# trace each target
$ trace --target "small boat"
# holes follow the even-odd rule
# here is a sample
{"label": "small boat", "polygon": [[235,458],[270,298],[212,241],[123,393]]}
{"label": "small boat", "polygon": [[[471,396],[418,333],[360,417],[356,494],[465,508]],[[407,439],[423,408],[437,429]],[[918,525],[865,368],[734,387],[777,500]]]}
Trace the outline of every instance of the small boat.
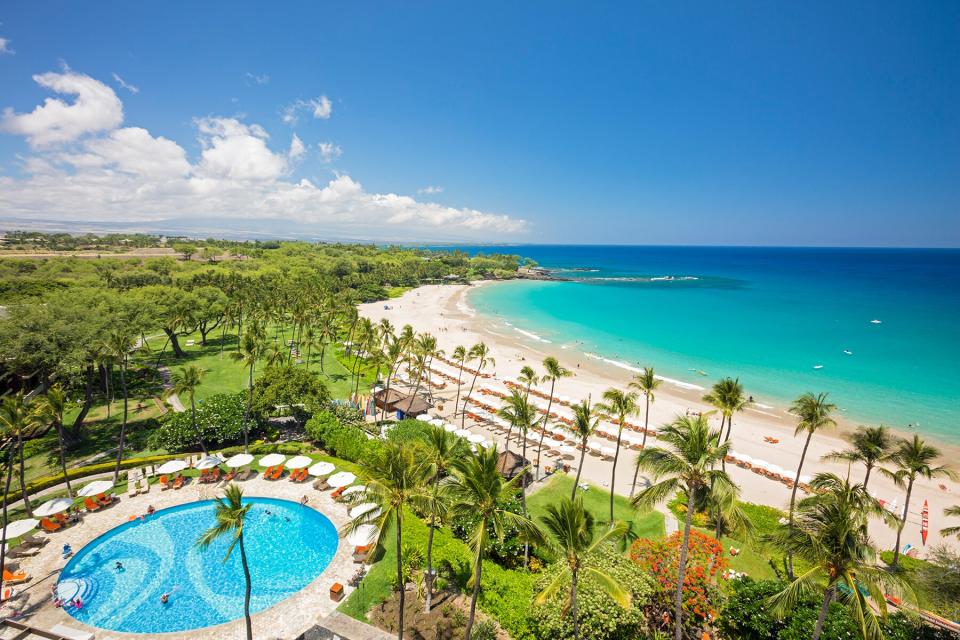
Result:
{"label": "small boat", "polygon": [[852,356],[853,354],[852,350],[844,349],[843,352],[845,355]]}
{"label": "small boat", "polygon": [[818,370],[823,368],[823,365],[822,364],[818,364],[813,366],[813,368],[816,370]]}
{"label": "small boat", "polygon": [[882,323],[882,321],[878,319],[874,319],[869,322],[872,324],[878,325]]}

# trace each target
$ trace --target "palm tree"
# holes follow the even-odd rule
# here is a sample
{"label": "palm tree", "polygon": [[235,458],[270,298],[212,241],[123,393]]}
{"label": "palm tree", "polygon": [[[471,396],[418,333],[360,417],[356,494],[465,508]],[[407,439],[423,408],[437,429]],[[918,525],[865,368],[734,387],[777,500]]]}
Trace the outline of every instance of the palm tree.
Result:
{"label": "palm tree", "polygon": [[502,508],[502,504],[516,491],[516,485],[526,473],[526,468],[508,482],[501,476],[498,466],[499,456],[495,445],[487,448],[480,448],[476,454],[460,458],[454,462],[454,474],[450,482],[451,512],[453,516],[478,518],[476,526],[467,538],[473,552],[473,570],[471,604],[464,636],[466,640],[470,640],[481,583],[482,563],[491,541],[491,530],[501,542],[508,527],[516,527],[524,538],[531,542],[538,542],[543,538],[539,528],[527,518]]}
{"label": "palm tree", "polygon": [[521,384],[525,385],[525,395],[529,396],[529,394],[531,387],[536,386],[539,382],[539,378],[534,369],[528,365],[524,365],[521,369],[518,379]]}
{"label": "palm tree", "polygon": [[866,589],[884,617],[886,613],[885,591],[900,590],[910,593],[900,579],[876,566],[876,551],[868,534],[868,521],[871,516],[885,517],[885,513],[879,502],[870,496],[862,484],[851,485],[848,479],[842,479],[832,474],[819,474],[812,484],[819,492],[798,502],[795,523],[780,529],[770,538],[789,553],[805,560],[812,567],[794,580],[782,591],[771,598],[774,613],[782,616],[792,610],[803,595],[814,589],[824,588],[821,608],[813,631],[812,640],[818,640],[822,632],[830,604],[837,595],[838,588],[843,587],[844,601],[857,624],[863,640],[882,640],[883,636],[876,618],[862,591]]}
{"label": "palm tree", "polygon": [[469,389],[464,404],[461,427],[465,427],[466,410],[466,406],[471,396],[478,376],[481,370],[488,365],[495,366],[495,359],[489,355],[489,349],[483,342],[479,342],[473,345],[468,353],[468,361],[478,363]]}
{"label": "palm tree", "polygon": [[34,417],[39,423],[53,427],[57,431],[59,459],[68,497],[72,499],[74,497],[65,460],[65,441],[63,433],[63,416],[68,404],[67,397],[60,385],[53,385],[47,392],[34,411]]}
{"label": "palm tree", "polygon": [[382,420],[386,420],[386,410],[388,402],[392,378],[397,369],[404,354],[404,346],[399,340],[395,339],[389,339],[386,347],[387,373],[383,406],[382,413]]}
{"label": "palm tree", "polygon": [[[0,429],[5,437],[12,439],[15,443],[12,450],[19,458],[19,483],[26,513],[29,518],[33,516],[25,481],[25,468],[23,446],[24,436],[30,426],[31,418],[29,403],[25,400],[23,392],[21,391],[14,395],[8,395],[0,399]],[[12,465],[8,472],[12,474]]]}
{"label": "palm tree", "polygon": [[179,396],[185,395],[190,399],[191,415],[191,422],[193,430],[197,437],[205,457],[209,454],[201,433],[197,425],[196,418],[195,393],[197,388],[201,383],[206,371],[195,365],[188,365],[181,369],[172,372],[171,377],[172,388],[168,392],[168,394],[175,394]]}
{"label": "palm tree", "polygon": [[119,327],[110,332],[107,341],[107,349],[119,364],[121,384],[123,396],[123,413],[116,464],[115,464],[113,480],[115,485],[118,481],[124,451],[126,431],[128,416],[128,401],[129,397],[126,376],[130,355],[137,343],[136,335],[127,327]]}
{"label": "palm tree", "polygon": [[[789,514],[789,522],[792,527],[797,490],[806,454],[813,435],[818,431],[836,425],[835,421],[830,415],[837,405],[827,401],[828,393],[820,393],[815,395],[808,392],[797,398],[788,410],[798,418],[794,438],[805,432],[806,437],[791,494]],[[789,579],[793,580],[794,576],[792,562],[792,558],[788,553],[787,558],[787,571]]]}
{"label": "palm tree", "polygon": [[444,518],[448,505],[441,481],[449,472],[454,460],[468,452],[463,440],[439,426],[434,426],[427,432],[426,441],[426,461],[431,465],[432,485],[430,496],[430,518],[426,558],[427,564],[425,611],[429,614],[432,604],[434,573],[432,559],[433,544],[435,528],[438,516]]}
{"label": "palm tree", "polygon": [[320,372],[325,374],[325,351],[328,344],[337,340],[338,335],[337,324],[332,314],[326,314],[321,319],[319,327],[318,336],[320,351]]}
{"label": "palm tree", "polygon": [[735,492],[735,486],[725,471],[716,468],[728,453],[730,443],[720,443],[720,432],[711,430],[705,416],[682,416],[659,431],[658,438],[668,444],[669,448],[652,447],[641,451],[637,458],[637,464],[652,473],[658,481],[639,492],[632,500],[634,506],[641,509],[649,509],[664,501],[677,491],[683,491],[687,497],[687,509],[680,552],[675,600],[675,640],[682,640],[682,596],[693,513],[710,490]]}
{"label": "palm tree", "polygon": [[[649,428],[649,414],[650,404],[655,401],[655,392],[662,381],[656,377],[653,367],[645,367],[642,371],[635,376],[633,380],[629,383],[629,387],[635,390],[643,395],[645,400],[644,429],[643,437],[641,445],[641,450],[646,448],[646,444]],[[634,496],[640,466],[636,466],[631,488],[630,497]]]}
{"label": "palm tree", "polygon": [[546,413],[543,419],[540,439],[538,445],[537,457],[535,462],[536,476],[539,479],[540,464],[540,460],[542,453],[542,447],[545,436],[547,424],[550,416],[555,389],[556,380],[571,376],[572,372],[560,365],[557,359],[551,356],[549,356],[543,360],[543,365],[546,371],[545,375],[541,379],[542,383],[550,382],[550,396],[548,402]]}
{"label": "palm tree", "polygon": [[[537,420],[537,412],[533,404],[529,402],[527,395],[512,388],[511,394],[506,400],[506,405],[498,411],[498,415],[509,422],[511,428],[516,427],[518,431],[518,435],[523,441],[521,458],[526,462],[527,434]],[[525,496],[527,482],[521,482],[521,500],[524,517],[528,517]],[[529,542],[524,543],[524,567],[529,563]],[[509,447],[509,435],[506,443]]]}
{"label": "palm tree", "polygon": [[426,460],[418,458],[412,448],[393,442],[386,445],[371,459],[362,464],[367,480],[366,488],[353,495],[356,502],[371,502],[377,505],[378,509],[367,512],[348,523],[347,529],[351,530],[363,524],[374,524],[378,532],[377,545],[381,544],[383,537],[392,524],[396,537],[396,565],[399,590],[399,617],[398,640],[402,640],[404,628],[405,580],[402,557],[403,541],[403,519],[408,505],[424,511],[432,507],[427,489],[433,468]]}
{"label": "palm tree", "polygon": [[579,640],[577,598],[578,580],[581,572],[592,580],[612,599],[624,608],[629,608],[631,601],[630,593],[609,574],[589,564],[590,555],[599,547],[623,536],[628,527],[622,522],[615,523],[599,536],[595,536],[593,516],[583,508],[582,498],[578,497],[572,500],[563,498],[558,504],[547,504],[545,515],[540,518],[547,536],[547,544],[561,557],[565,559],[561,569],[554,578],[536,597],[535,603],[541,605],[557,594],[568,581],[570,589],[565,609],[571,611],[574,640]]}
{"label": "palm tree", "polygon": [[467,358],[467,349],[462,345],[457,345],[452,352],[452,358],[458,365],[458,371],[457,386],[453,417],[455,418],[456,414],[459,409],[459,400],[462,383],[462,375],[464,364]]}
{"label": "palm tree", "polygon": [[616,416],[618,429],[615,453],[612,466],[609,505],[609,522],[614,522],[614,501],[616,470],[621,443],[621,438],[627,417],[637,412],[637,394],[632,391],[625,392],[614,388],[610,388],[603,393],[604,403],[597,406],[603,411]]}
{"label": "palm tree", "polygon": [[862,485],[867,488],[872,471],[877,465],[885,462],[889,459],[894,443],[894,439],[888,428],[881,425],[877,427],[859,427],[851,437],[851,446],[848,450],[833,452],[826,455],[822,459],[849,462],[861,462],[867,467]]}
{"label": "palm tree", "polygon": [[722,413],[721,431],[725,422],[727,426],[726,434],[724,438],[724,443],[730,439],[732,428],[732,419],[734,414],[741,411],[747,406],[748,402],[744,395],[743,387],[739,380],[726,377],[714,385],[710,393],[704,395],[704,400],[714,405]]}
{"label": "palm tree", "polygon": [[[956,536],[960,539],[960,526],[952,526],[940,530],[940,535],[945,537],[950,536]],[[955,506],[948,507],[944,509],[944,515],[952,517],[960,517],[960,505],[953,505]]]}
{"label": "palm tree", "polygon": [[240,342],[237,351],[230,354],[231,358],[242,363],[244,367],[248,368],[248,399],[243,422],[244,444],[244,453],[248,452],[249,440],[249,422],[251,417],[254,382],[254,370],[264,351],[263,343],[257,332],[248,327]]}
{"label": "palm tree", "polygon": [[245,581],[244,615],[245,619],[247,640],[252,640],[253,636],[250,613],[251,583],[251,577],[245,548],[244,535],[244,525],[252,504],[243,502],[243,491],[238,485],[231,483],[225,489],[223,497],[216,500],[215,505],[215,518],[216,524],[199,537],[196,544],[201,550],[205,550],[215,541],[224,537],[229,537],[231,541],[226,551],[223,562],[228,561],[235,547],[239,546],[241,560]]}
{"label": "palm tree", "polygon": [[916,434],[910,439],[901,439],[898,446],[891,456],[891,460],[897,467],[896,471],[890,471],[881,468],[882,473],[894,480],[898,487],[907,489],[902,515],[899,520],[892,564],[891,569],[897,569],[901,550],[900,544],[902,532],[906,523],[913,487],[917,478],[921,477],[929,480],[936,477],[948,477],[956,480],[957,474],[948,465],[935,465],[935,460],[941,456],[940,450],[928,444]]}
{"label": "palm tree", "polygon": [[600,420],[594,411],[588,398],[572,407],[574,417],[571,426],[567,427],[573,436],[579,440],[581,451],[580,461],[577,470],[575,481],[571,495],[571,501],[576,495],[587,449],[588,439],[594,435],[599,427]]}

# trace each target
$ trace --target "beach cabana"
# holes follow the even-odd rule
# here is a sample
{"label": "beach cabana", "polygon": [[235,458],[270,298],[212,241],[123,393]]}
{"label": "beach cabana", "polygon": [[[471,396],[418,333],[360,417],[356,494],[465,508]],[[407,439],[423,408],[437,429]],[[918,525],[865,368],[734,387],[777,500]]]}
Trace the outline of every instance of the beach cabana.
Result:
{"label": "beach cabana", "polygon": [[[505,451],[500,453],[498,458],[497,469],[501,475],[507,480],[511,480],[531,466],[530,461],[513,451]],[[530,473],[526,472],[521,482],[525,485],[529,485],[532,481],[532,477]]]}
{"label": "beach cabana", "polygon": [[[379,410],[384,410],[389,413],[395,413],[398,419],[403,419],[407,417],[417,417],[426,413],[430,409],[430,405],[424,400],[418,396],[404,394],[395,389],[391,388],[388,393],[386,389],[373,393],[373,400],[375,408]],[[427,417],[427,422],[432,418]]]}

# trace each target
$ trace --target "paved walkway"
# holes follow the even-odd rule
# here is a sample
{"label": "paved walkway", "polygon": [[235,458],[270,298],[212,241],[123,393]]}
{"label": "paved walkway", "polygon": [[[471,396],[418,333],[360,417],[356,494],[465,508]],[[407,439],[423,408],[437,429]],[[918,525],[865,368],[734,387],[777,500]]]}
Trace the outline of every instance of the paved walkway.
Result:
{"label": "paved walkway", "polygon": [[297,638],[297,640],[391,640],[395,636],[373,626],[357,620],[336,611],[322,619],[320,623]]}

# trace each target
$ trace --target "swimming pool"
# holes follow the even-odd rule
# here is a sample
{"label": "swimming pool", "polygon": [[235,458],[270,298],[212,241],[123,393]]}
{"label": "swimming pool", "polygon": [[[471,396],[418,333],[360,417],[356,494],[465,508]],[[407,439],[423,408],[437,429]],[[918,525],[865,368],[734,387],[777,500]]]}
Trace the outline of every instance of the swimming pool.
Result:
{"label": "swimming pool", "polygon": [[[109,630],[136,633],[157,633],[189,630],[228,622],[243,616],[244,582],[238,547],[228,562],[222,562],[230,539],[220,539],[203,552],[194,544],[200,535],[214,524],[214,501],[200,501],[161,510],[148,517],[123,524],[90,542],[71,559],[59,577],[58,591],[65,594],[80,593],[82,608],[65,607],[80,622]],[[329,519],[314,510],[289,501],[267,498],[250,498],[243,501],[252,504],[243,533],[252,582],[251,613],[259,612],[289,597],[313,581],[328,566],[338,547],[337,531]],[[160,603],[160,595],[170,593],[169,602]]]}

